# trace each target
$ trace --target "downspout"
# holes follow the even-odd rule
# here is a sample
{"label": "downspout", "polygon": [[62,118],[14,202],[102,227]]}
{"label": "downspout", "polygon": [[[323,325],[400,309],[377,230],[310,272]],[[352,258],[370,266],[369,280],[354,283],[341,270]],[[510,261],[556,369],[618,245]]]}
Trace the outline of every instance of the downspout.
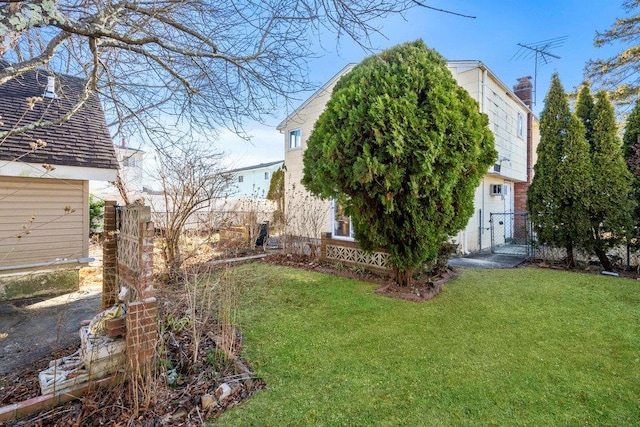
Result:
{"label": "downspout", "polygon": [[[480,212],[481,212],[479,220],[480,221],[480,225],[479,248],[481,253],[483,249],[482,244],[482,234],[484,234],[485,228],[484,226],[483,215],[485,211],[485,195],[486,191],[485,184],[485,179],[483,176],[482,183],[482,206]],[[486,87],[487,71],[486,67],[482,66],[481,89],[481,97],[480,112],[485,114],[486,106]],[[478,64],[481,65],[481,63]]]}
{"label": "downspout", "polygon": [[467,228],[465,228],[463,232],[463,239],[464,243],[463,244],[463,252],[466,256],[467,255],[470,253],[468,249],[468,235]]}

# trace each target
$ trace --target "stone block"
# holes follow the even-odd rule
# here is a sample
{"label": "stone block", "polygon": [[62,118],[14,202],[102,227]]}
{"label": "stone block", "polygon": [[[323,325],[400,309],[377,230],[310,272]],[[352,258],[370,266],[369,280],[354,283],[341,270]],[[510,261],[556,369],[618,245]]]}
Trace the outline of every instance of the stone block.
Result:
{"label": "stone block", "polygon": [[89,326],[80,328],[81,346],[82,355],[87,368],[91,370],[94,363],[106,360],[112,360],[113,365],[116,366],[121,362],[121,356],[124,354],[126,346],[124,338],[112,338],[105,335],[93,335],[89,333]]}
{"label": "stone block", "polygon": [[39,373],[39,379],[41,390],[43,395],[55,392],[59,392],[85,382],[89,381],[90,377],[89,373],[83,367],[81,368],[70,370],[64,370],[57,366],[53,366]]}

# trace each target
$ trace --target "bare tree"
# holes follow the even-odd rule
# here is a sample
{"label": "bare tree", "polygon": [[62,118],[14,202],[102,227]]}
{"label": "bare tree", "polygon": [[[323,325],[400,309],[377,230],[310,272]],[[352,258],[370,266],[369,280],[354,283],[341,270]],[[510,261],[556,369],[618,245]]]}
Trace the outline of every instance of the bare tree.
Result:
{"label": "bare tree", "polygon": [[[224,2],[211,0],[9,0],[0,7],[0,54],[13,65],[0,70],[0,85],[32,68],[43,67],[59,72],[87,77],[86,94],[96,90],[101,97],[115,134],[145,132],[153,142],[165,131],[167,121],[186,122],[197,128],[215,129],[227,127],[241,134],[243,120],[258,119],[292,94],[308,88],[306,66],[314,40],[324,31],[335,32],[338,37],[347,36],[367,47],[371,33],[376,33],[375,20],[416,6],[439,10],[414,0],[242,0]],[[87,99],[88,95],[79,99],[79,105]],[[5,132],[20,132],[19,128]]]}
{"label": "bare tree", "polygon": [[157,199],[148,200],[155,212],[154,221],[161,234],[162,255],[166,270],[170,279],[175,279],[179,273],[184,259],[181,250],[180,240],[187,224],[195,216],[198,211],[206,211],[214,200],[221,197],[227,192],[233,178],[228,174],[223,173],[219,163],[224,154],[214,151],[206,145],[193,140],[184,141],[159,149],[157,157],[158,165],[157,176],[163,190]]}

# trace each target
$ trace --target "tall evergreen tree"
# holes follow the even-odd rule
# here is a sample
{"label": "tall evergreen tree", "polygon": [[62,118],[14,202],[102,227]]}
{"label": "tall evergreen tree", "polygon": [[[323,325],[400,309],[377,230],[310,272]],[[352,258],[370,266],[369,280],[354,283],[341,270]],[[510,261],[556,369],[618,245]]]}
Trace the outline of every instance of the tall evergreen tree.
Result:
{"label": "tall evergreen tree", "polygon": [[632,204],[629,198],[631,190],[631,175],[623,158],[621,142],[617,136],[617,128],[614,109],[606,92],[600,91],[597,95],[592,115],[593,133],[590,142],[592,155],[591,162],[591,180],[592,184],[589,200],[589,214],[591,225],[590,239],[586,247],[597,255],[603,267],[608,271],[612,271],[612,265],[606,253],[608,249],[620,243],[630,230],[632,222],[631,214]]}
{"label": "tall evergreen tree", "polygon": [[583,245],[587,235],[589,223],[586,214],[587,193],[590,185],[588,148],[584,136],[584,128],[576,117],[571,116],[567,96],[557,74],[554,74],[545,101],[545,107],[541,114],[540,129],[541,139],[537,149],[538,159],[534,168],[535,174],[528,192],[527,208],[531,216],[539,243],[566,248],[567,256],[566,260],[569,267],[575,267],[574,249]]}
{"label": "tall evergreen tree", "polygon": [[627,166],[632,175],[632,201],[634,205],[634,228],[631,234],[631,244],[634,248],[640,246],[640,98],[638,98],[633,109],[626,122],[623,140],[623,151]]}
{"label": "tall evergreen tree", "polygon": [[584,126],[585,132],[586,141],[592,141],[593,135],[593,117],[595,104],[588,83],[585,83],[579,92],[576,107],[576,114]]}
{"label": "tall evergreen tree", "polygon": [[636,248],[640,247],[640,98],[637,98],[635,106],[627,118],[627,122],[624,129],[624,136],[622,140],[622,148],[629,171],[633,177],[631,184],[631,199],[634,205],[634,226],[630,236],[630,240],[631,246]]}
{"label": "tall evergreen tree", "polygon": [[487,116],[480,113],[478,105],[464,88],[455,81],[442,57],[419,40],[397,46],[367,58],[339,80],[325,109],[316,123],[304,154],[304,176],[302,182],[309,191],[321,197],[336,199],[353,219],[356,239],[365,250],[381,248],[388,249],[397,282],[402,286],[409,286],[415,269],[436,258],[441,244],[466,225],[473,212],[473,195],[481,179],[497,156]]}
{"label": "tall evergreen tree", "polygon": [[285,187],[284,188],[285,180],[285,174],[281,166],[275,171],[274,171],[271,178],[270,185],[266,198],[277,202],[277,208],[274,214],[274,222],[282,222],[284,219],[284,209]]}
{"label": "tall evergreen tree", "polygon": [[633,148],[640,140],[640,97],[638,97],[632,111],[627,118],[623,139],[623,153],[626,160],[630,159],[634,152]]}

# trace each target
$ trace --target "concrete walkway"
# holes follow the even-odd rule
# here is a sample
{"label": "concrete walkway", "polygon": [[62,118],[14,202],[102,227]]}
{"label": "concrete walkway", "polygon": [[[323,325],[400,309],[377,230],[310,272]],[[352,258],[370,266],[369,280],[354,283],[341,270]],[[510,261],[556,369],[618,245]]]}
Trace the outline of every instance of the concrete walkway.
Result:
{"label": "concrete walkway", "polygon": [[525,261],[526,257],[517,255],[492,254],[487,252],[488,253],[472,254],[466,257],[452,257],[449,262],[449,266],[456,268],[458,267],[479,268],[489,269],[506,268],[514,268]]}

